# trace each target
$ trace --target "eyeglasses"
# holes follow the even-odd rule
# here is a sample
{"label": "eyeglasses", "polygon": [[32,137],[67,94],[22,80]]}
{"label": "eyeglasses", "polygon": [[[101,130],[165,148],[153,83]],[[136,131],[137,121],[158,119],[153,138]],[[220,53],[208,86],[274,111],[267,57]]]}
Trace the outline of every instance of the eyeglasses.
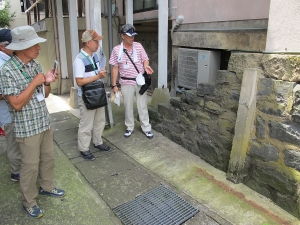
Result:
{"label": "eyeglasses", "polygon": [[97,40],[89,40],[95,42],[97,44],[99,44],[99,41]]}

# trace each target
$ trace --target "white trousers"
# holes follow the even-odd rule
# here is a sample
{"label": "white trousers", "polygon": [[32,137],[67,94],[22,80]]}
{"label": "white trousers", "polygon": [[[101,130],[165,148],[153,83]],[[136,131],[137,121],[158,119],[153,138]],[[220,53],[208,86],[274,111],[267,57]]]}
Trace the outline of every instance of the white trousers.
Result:
{"label": "white trousers", "polygon": [[80,111],[80,120],[78,132],[78,147],[79,151],[85,151],[89,150],[90,142],[91,142],[91,138],[93,138],[93,143],[96,145],[100,145],[103,143],[102,136],[103,131],[105,127],[105,107],[102,107],[97,109],[91,110],[87,109],[81,97],[78,96],[78,104]]}
{"label": "white trousers", "polygon": [[121,91],[122,89],[123,100],[124,98],[125,116],[125,126],[126,124],[128,130],[134,130],[134,117],[133,110],[134,96],[136,96],[137,106],[139,118],[141,123],[141,127],[143,132],[151,131],[151,126],[149,123],[149,117],[147,105],[147,95],[146,91],[143,95],[139,94],[140,86],[136,85],[123,85]]}

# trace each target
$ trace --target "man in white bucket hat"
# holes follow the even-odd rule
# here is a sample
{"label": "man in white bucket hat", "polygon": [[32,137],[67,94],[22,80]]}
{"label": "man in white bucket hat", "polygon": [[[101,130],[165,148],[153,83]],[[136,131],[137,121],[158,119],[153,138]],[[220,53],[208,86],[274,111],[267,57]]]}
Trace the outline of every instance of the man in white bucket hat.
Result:
{"label": "man in white bucket hat", "polygon": [[6,63],[1,69],[0,86],[2,93],[9,105],[9,109],[12,116],[16,141],[19,145],[22,155],[20,177],[20,185],[22,196],[22,204],[27,213],[32,217],[39,218],[43,216],[43,212],[38,206],[35,199],[38,194],[36,187],[37,176],[40,176],[40,185],[39,194],[55,197],[63,197],[66,191],[54,188],[54,161],[53,138],[53,132],[50,125],[50,116],[46,106],[45,99],[49,94],[51,90],[50,83],[54,82],[57,78],[57,72],[53,75],[53,68],[48,71],[46,75],[42,72],[41,65],[35,60],[39,54],[40,47],[39,43],[47,41],[45,39],[38,37],[33,27],[29,26],[22,26],[11,30],[12,41],[6,48],[14,51],[16,53]]}

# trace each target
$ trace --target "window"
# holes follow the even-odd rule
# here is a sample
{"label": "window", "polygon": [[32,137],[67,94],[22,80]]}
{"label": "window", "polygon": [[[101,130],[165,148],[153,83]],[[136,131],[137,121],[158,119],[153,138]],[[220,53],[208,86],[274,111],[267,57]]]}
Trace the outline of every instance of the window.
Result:
{"label": "window", "polygon": [[[140,12],[153,10],[158,8],[158,0],[134,0],[133,3],[133,13],[137,13]],[[124,9],[126,8],[124,7],[123,7]]]}

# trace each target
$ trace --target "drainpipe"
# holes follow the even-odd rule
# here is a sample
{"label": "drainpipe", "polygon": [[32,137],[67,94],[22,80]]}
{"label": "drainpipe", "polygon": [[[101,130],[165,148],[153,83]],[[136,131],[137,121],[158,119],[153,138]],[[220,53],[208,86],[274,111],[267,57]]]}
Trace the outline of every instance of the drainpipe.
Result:
{"label": "drainpipe", "polygon": [[[173,33],[176,28],[178,28],[179,25],[183,22],[184,18],[184,16],[183,15],[179,15],[176,20],[174,26],[172,27],[171,34],[171,40],[173,43]],[[175,97],[176,95],[177,83],[178,83],[177,79],[174,75],[174,90],[170,93],[173,94]]]}
{"label": "drainpipe", "polygon": [[173,33],[176,28],[180,25],[181,25],[184,19],[184,16],[183,15],[179,15],[176,20],[174,26],[172,27],[171,34],[171,39],[173,42]]}
{"label": "drainpipe", "polygon": [[90,30],[90,6],[89,2],[90,2],[89,0],[85,0],[85,18],[86,26],[86,30]]}
{"label": "drainpipe", "polygon": [[[108,25],[109,41],[109,57],[111,54],[111,52],[113,48],[113,41],[112,24],[112,4],[111,0],[108,0]],[[107,85],[109,86],[111,85],[111,81],[112,67],[109,63],[109,76],[107,80]]]}
{"label": "drainpipe", "polygon": [[[52,12],[53,16],[54,35],[55,46],[56,58],[58,61],[59,63],[60,61],[60,57],[59,48],[58,37],[57,24],[56,11],[56,7],[55,5],[56,1],[51,1]],[[61,93],[61,86],[62,84],[61,80],[61,76],[58,76],[58,89],[57,91],[60,96]],[[61,71],[60,69],[58,70]],[[60,68],[60,66],[58,67]]]}

